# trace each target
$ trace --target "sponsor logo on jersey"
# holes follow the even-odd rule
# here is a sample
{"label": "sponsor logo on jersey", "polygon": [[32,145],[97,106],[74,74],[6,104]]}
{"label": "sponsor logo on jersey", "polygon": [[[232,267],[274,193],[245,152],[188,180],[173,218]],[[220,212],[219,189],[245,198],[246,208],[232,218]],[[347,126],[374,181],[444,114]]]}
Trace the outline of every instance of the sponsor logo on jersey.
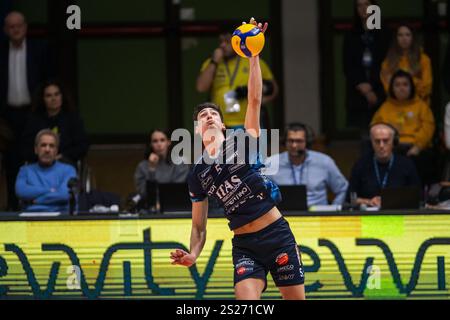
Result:
{"label": "sponsor logo on jersey", "polygon": [[286,265],[289,261],[289,257],[287,253],[282,253],[276,257],[276,263],[278,266],[282,266]]}
{"label": "sponsor logo on jersey", "polygon": [[239,275],[243,275],[248,272],[253,271],[253,268],[251,267],[247,267],[241,266],[243,267],[240,267],[236,269],[236,273]]}
{"label": "sponsor logo on jersey", "polygon": [[295,275],[296,274],[289,274],[287,275],[280,275],[278,278],[278,280],[282,281],[289,280],[293,280]]}
{"label": "sponsor logo on jersey", "polygon": [[211,169],[211,167],[209,167],[207,168],[198,174],[199,181],[200,179],[201,181],[204,180]]}
{"label": "sponsor logo on jersey", "polygon": [[217,188],[216,195],[221,201],[226,202],[234,193],[239,187],[242,183],[242,182],[237,175],[234,175],[229,178],[231,179],[226,180]]}
{"label": "sponsor logo on jersey", "polygon": [[224,205],[225,208],[229,208],[229,207],[234,205],[235,203],[239,201],[240,204],[242,204],[246,202],[245,200],[251,195],[251,191],[249,187],[245,186],[243,186],[240,190],[233,195]]}
{"label": "sponsor logo on jersey", "polygon": [[246,270],[247,269],[243,266],[239,268],[238,267],[237,271],[236,271],[238,275],[241,275],[245,274]]}
{"label": "sponsor logo on jersey", "polygon": [[202,188],[205,190],[210,186],[213,181],[213,178],[210,174],[206,179],[202,180],[201,181]]}
{"label": "sponsor logo on jersey", "polygon": [[232,165],[228,167],[228,169],[230,173],[231,174],[235,172],[245,166],[245,164],[234,164],[236,165]]}
{"label": "sponsor logo on jersey", "polygon": [[287,265],[279,268],[277,270],[278,273],[282,272],[291,271],[294,269],[294,265],[290,264],[291,265]]}
{"label": "sponsor logo on jersey", "polygon": [[254,261],[247,258],[246,259],[242,261],[243,260],[239,260],[240,262],[236,264],[236,268],[239,268],[243,266],[253,266],[255,262]]}

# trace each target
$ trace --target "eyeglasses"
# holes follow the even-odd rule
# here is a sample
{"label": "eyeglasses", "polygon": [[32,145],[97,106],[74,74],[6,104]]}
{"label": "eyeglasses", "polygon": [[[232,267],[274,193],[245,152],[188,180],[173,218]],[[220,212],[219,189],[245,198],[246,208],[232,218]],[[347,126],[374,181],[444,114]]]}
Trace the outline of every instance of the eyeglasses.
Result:
{"label": "eyeglasses", "polygon": [[305,143],[305,140],[299,139],[288,139],[286,140],[287,144],[292,144],[296,143],[297,144],[301,144]]}

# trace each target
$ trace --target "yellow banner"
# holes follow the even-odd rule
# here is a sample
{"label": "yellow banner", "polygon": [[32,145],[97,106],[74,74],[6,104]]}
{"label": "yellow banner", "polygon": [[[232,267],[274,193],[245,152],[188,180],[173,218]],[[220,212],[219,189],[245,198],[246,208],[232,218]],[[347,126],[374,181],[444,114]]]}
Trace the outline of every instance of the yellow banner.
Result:
{"label": "yellow banner", "polygon": [[[190,268],[170,265],[169,252],[176,248],[188,249],[191,225],[191,219],[143,219],[133,220],[22,221],[0,222],[0,298],[14,298],[31,297],[43,299],[54,298],[147,298],[226,299],[233,298],[233,267],[231,255],[231,234],[225,219],[208,219],[208,237],[203,252],[196,265]],[[287,217],[301,249],[305,270],[307,299],[358,299],[449,298],[450,224],[450,215],[398,215],[394,216]],[[267,291],[263,294],[263,298],[281,298],[269,274]]]}

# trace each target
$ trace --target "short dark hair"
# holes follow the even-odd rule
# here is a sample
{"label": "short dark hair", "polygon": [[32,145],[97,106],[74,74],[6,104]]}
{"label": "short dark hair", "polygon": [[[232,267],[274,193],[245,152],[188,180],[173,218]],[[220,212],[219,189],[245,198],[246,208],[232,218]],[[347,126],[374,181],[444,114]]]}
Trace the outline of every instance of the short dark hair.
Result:
{"label": "short dark hair", "polygon": [[292,131],[294,132],[303,131],[305,135],[306,142],[306,146],[309,150],[311,148],[315,138],[315,135],[313,129],[308,125],[304,123],[298,122],[292,122],[294,123],[289,123],[286,127],[284,131],[283,140],[284,138],[284,144],[286,144],[288,135],[288,132]]}
{"label": "short dark hair", "polygon": [[198,114],[203,110],[209,108],[216,110],[219,114],[222,122],[224,122],[223,114],[222,113],[220,109],[220,107],[213,103],[208,102],[197,105],[196,108],[194,110],[193,116],[193,120],[194,122],[198,120]]}
{"label": "short dark hair", "polygon": [[408,98],[408,99],[412,99],[415,97],[416,93],[415,85],[412,77],[410,73],[402,70],[397,70],[393,75],[390,82],[389,89],[389,94],[392,98],[397,99],[394,92],[394,81],[398,78],[407,78],[410,84],[410,94]]}

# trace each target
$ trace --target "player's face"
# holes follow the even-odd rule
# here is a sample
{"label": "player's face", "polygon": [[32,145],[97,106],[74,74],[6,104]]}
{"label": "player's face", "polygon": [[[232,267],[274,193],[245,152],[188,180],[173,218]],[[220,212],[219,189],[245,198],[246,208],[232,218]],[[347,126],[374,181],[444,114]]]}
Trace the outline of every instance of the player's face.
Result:
{"label": "player's face", "polygon": [[371,140],[375,155],[378,160],[385,161],[389,160],[392,154],[393,150],[393,139],[394,139],[392,130],[388,128],[384,127],[374,127],[371,132]]}
{"label": "player's face", "polygon": [[197,127],[200,131],[201,132],[197,132],[203,136],[207,130],[217,130],[221,131],[225,129],[225,126],[222,120],[218,111],[212,108],[205,108],[198,114],[197,119],[198,123]]}
{"label": "player's face", "polygon": [[288,131],[287,135],[286,144],[287,150],[290,156],[294,157],[298,156],[306,151],[306,141],[305,132],[303,131]]}
{"label": "player's face", "polygon": [[151,142],[152,150],[159,156],[165,156],[167,153],[171,142],[170,141],[166,135],[162,132],[157,131],[152,134],[151,138]]}
{"label": "player's face", "polygon": [[222,49],[224,53],[224,57],[229,58],[234,56],[235,54],[231,44],[231,40],[232,36],[231,34],[221,34],[219,38],[220,45],[219,45],[221,49]]}
{"label": "player's face", "polygon": [[14,13],[6,17],[4,30],[9,39],[13,42],[15,42],[19,43],[23,41],[25,39],[27,31],[27,25],[24,18],[21,15]]}
{"label": "player's face", "polygon": [[401,49],[406,50],[410,49],[412,44],[413,39],[413,35],[409,29],[409,28],[403,26],[399,28],[397,32],[397,40],[398,44]]}
{"label": "player's face", "polygon": [[53,136],[49,135],[43,135],[38,143],[35,147],[35,152],[38,158],[39,163],[44,166],[48,166],[52,165],[56,158],[58,151],[55,138]]}
{"label": "player's face", "polygon": [[47,111],[50,113],[56,113],[60,111],[61,110],[62,102],[62,95],[60,89],[57,87],[59,86],[51,85],[44,89],[44,100],[46,107]]}
{"label": "player's face", "polygon": [[371,1],[367,0],[358,0],[356,4],[358,14],[361,19],[367,19],[368,16],[367,12],[367,8],[372,4]]}
{"label": "player's face", "polygon": [[399,77],[394,80],[393,87],[393,91],[397,100],[401,101],[405,101],[409,98],[411,90],[411,86],[409,81],[408,78],[403,77]]}

